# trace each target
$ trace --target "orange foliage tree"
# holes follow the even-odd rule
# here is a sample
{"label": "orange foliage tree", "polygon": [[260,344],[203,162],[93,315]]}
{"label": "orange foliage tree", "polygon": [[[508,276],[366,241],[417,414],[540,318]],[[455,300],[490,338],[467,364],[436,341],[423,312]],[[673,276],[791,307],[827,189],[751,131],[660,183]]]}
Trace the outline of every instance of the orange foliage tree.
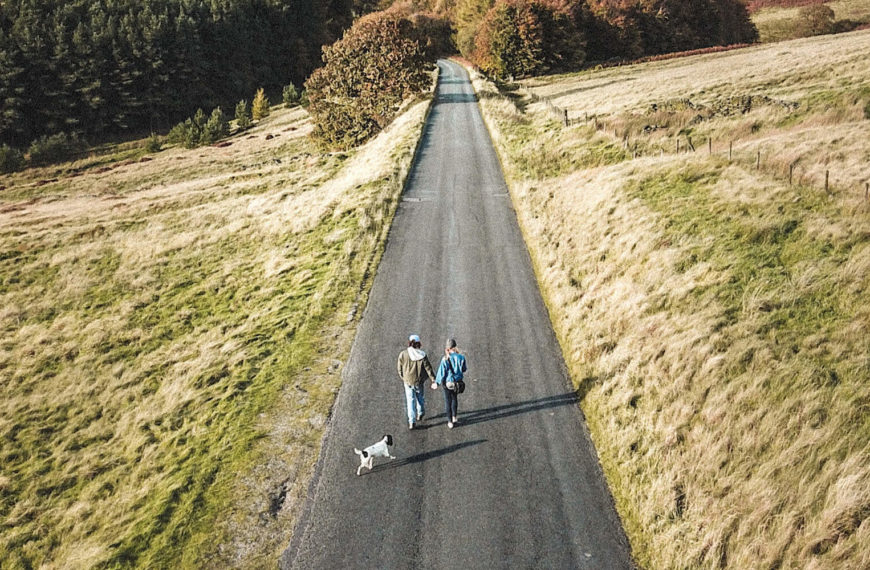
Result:
{"label": "orange foliage tree", "polygon": [[413,21],[397,10],[373,13],[358,20],[344,35],[342,39],[323,49],[324,66],[313,73],[305,85],[314,126],[313,137],[325,148],[346,149],[358,145],[370,138],[390,123],[404,100],[425,88],[429,81],[427,69],[435,51],[427,52],[428,41]]}
{"label": "orange foliage tree", "polygon": [[583,32],[577,28],[572,17],[561,5],[541,0],[500,0],[488,11],[477,32],[473,60],[483,71],[496,77],[523,76],[545,72],[554,69],[574,67],[582,63],[585,57]]}

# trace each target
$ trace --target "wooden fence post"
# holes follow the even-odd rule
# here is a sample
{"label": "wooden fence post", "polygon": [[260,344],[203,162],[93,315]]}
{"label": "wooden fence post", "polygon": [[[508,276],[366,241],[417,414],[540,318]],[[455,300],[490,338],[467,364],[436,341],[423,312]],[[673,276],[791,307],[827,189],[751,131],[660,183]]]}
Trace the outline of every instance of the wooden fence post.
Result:
{"label": "wooden fence post", "polygon": [[793,175],[794,164],[793,163],[789,165],[789,186],[791,186],[792,185]]}
{"label": "wooden fence post", "polygon": [[680,151],[680,142],[679,137],[676,141],[676,153],[678,154]]}
{"label": "wooden fence post", "polygon": [[564,109],[564,126],[569,126],[568,110],[566,109]]}
{"label": "wooden fence post", "polygon": [[729,152],[728,157],[729,163],[732,159],[733,141],[730,141],[729,144]]}
{"label": "wooden fence post", "polygon": [[712,155],[712,137],[709,137],[708,140],[708,154],[711,155]]}
{"label": "wooden fence post", "polygon": [[865,182],[865,193],[864,198],[865,196],[865,201],[870,200],[870,182]]}
{"label": "wooden fence post", "polygon": [[760,167],[760,163],[761,153],[760,149],[757,153],[756,168],[757,171]]}
{"label": "wooden fence post", "polygon": [[828,193],[829,193],[829,170],[826,170],[825,181],[825,192]]}

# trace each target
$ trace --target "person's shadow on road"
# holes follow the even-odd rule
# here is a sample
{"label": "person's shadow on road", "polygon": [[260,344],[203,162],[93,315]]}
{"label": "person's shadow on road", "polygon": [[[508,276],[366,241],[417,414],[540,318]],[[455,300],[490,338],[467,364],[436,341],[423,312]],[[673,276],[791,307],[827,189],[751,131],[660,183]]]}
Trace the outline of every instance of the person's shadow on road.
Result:
{"label": "person's shadow on road", "polygon": [[528,401],[510,403],[474,410],[464,411],[460,410],[460,423],[467,425],[489,421],[521,414],[545,410],[563,406],[577,406],[579,402],[575,391]]}

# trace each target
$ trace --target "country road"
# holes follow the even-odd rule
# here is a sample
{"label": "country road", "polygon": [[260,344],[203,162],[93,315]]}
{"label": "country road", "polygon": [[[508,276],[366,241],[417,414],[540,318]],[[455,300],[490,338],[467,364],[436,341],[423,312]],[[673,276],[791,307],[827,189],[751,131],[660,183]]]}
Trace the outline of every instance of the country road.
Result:
{"label": "country road", "polygon": [[[306,509],[280,564],[282,568],[317,569],[361,568],[418,569],[505,568],[632,568],[629,547],[605,483],[532,270],[500,167],[465,70],[453,62],[440,61],[441,74],[435,101],[421,141],[421,147],[396,216],[348,362]],[[396,374],[396,359],[411,333],[418,333],[436,368],[447,336],[454,336],[468,360],[467,389],[459,401],[460,424],[454,429],[447,429],[442,392],[426,389],[426,418],[413,432],[406,425],[402,384]],[[375,459],[375,470],[356,477],[358,459],[352,448],[372,444],[388,432],[394,436],[396,460]]]}

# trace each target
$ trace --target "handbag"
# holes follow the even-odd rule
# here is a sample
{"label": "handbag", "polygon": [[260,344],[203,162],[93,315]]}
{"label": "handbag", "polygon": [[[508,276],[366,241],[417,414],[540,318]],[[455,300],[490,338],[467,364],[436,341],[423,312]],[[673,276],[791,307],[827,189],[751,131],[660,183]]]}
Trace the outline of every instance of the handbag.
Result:
{"label": "handbag", "polygon": [[454,383],[455,387],[454,390],[456,394],[460,394],[464,392],[465,388],[465,381],[460,379],[455,382]]}

